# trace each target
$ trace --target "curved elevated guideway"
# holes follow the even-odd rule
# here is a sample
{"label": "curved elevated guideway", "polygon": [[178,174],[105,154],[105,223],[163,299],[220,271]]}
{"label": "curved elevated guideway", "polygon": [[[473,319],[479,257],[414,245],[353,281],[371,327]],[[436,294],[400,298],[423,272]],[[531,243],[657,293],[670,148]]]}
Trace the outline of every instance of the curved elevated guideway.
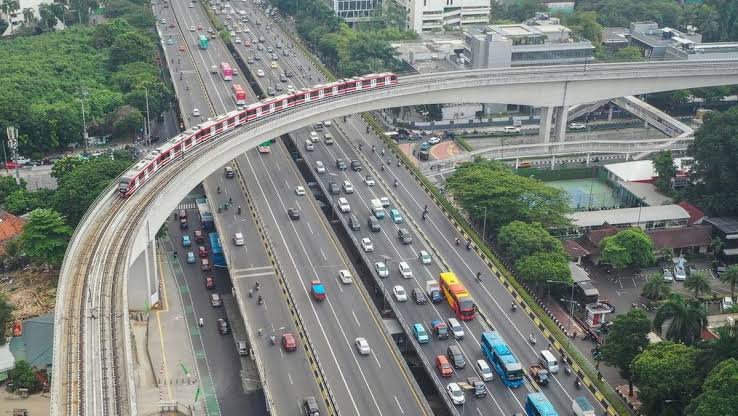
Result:
{"label": "curved elevated guideway", "polygon": [[253,121],[242,127],[227,131],[186,153],[183,158],[160,169],[137,193],[126,199],[118,197],[114,183],[101,195],[82,220],[70,242],[60,276],[55,321],[54,366],[57,370],[52,385],[51,413],[83,415],[136,414],[127,308],[127,280],[129,267],[138,254],[143,252],[150,239],[187,192],[220,167],[238,155],[264,141],[318,121],[355,113],[390,107],[427,103],[478,102],[505,102],[539,106],[571,105],[630,95],[685,88],[738,84],[738,61],[661,63],[660,62],[523,68],[445,73],[401,78],[395,87],[356,93],[282,111]]}

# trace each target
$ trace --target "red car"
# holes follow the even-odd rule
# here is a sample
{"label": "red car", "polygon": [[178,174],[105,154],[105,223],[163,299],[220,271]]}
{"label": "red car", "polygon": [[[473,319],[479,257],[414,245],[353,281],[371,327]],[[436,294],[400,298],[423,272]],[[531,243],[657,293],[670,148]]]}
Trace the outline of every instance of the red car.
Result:
{"label": "red car", "polygon": [[213,277],[211,276],[207,276],[205,279],[205,283],[206,289],[211,290],[215,289],[215,281]]}
{"label": "red car", "polygon": [[199,246],[198,249],[198,254],[200,258],[207,258],[208,254],[208,252],[207,248],[203,246]]}
{"label": "red car", "polygon": [[202,231],[198,230],[197,229],[194,233],[195,240],[196,242],[201,244],[204,243],[204,237]]}
{"label": "red car", "polygon": [[312,281],[311,282],[311,293],[315,300],[319,301],[323,301],[326,297],[326,293],[325,288],[322,283],[318,280],[314,280]]}
{"label": "red car", "polygon": [[436,365],[442,377],[451,377],[453,373],[453,369],[451,365],[446,356],[442,355],[438,355],[436,358]]}
{"label": "red car", "polygon": [[296,351],[297,347],[296,341],[294,337],[291,333],[286,333],[282,335],[282,337],[281,342],[283,347],[286,352],[291,352]]}

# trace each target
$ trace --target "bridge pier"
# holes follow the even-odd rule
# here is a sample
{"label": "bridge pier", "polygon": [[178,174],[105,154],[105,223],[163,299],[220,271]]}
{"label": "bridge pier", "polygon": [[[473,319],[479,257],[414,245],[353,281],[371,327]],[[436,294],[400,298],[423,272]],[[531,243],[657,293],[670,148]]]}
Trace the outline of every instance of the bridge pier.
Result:
{"label": "bridge pier", "polygon": [[140,253],[130,265],[128,285],[128,305],[129,311],[137,311],[146,312],[153,308],[159,307],[160,299],[160,277],[158,273],[158,268],[156,252],[157,252],[157,244],[152,240],[147,245],[145,250]]}
{"label": "bridge pier", "polygon": [[540,124],[539,133],[540,143],[551,143],[551,129],[554,128],[554,142],[563,142],[565,137],[568,118],[569,106],[558,106],[556,107],[541,107],[540,112]]}
{"label": "bridge pier", "polygon": [[568,117],[568,111],[569,107],[559,106],[560,107],[555,107],[554,112],[555,125],[554,130],[554,141],[558,143],[564,142],[566,132]]}
{"label": "bridge pier", "polygon": [[540,107],[540,117],[539,134],[540,142],[545,144],[550,142],[550,138],[552,118],[554,110],[554,107]]}

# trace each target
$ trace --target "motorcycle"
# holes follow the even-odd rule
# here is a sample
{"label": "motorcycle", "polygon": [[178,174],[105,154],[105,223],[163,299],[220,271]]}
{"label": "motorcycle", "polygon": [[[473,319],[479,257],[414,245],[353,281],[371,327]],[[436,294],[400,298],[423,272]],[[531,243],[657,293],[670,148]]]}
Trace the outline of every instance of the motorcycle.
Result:
{"label": "motorcycle", "polygon": [[258,298],[258,303],[259,305],[263,304],[263,300],[261,295],[259,295]]}
{"label": "motorcycle", "polygon": [[567,375],[567,376],[571,375],[572,370],[571,369],[569,366],[565,366],[565,372]]}
{"label": "motorcycle", "polygon": [[270,343],[271,345],[275,345],[276,341],[276,339],[274,335],[271,335],[270,338]]}
{"label": "motorcycle", "polygon": [[581,389],[581,382],[578,377],[575,381],[575,386],[578,390]]}
{"label": "motorcycle", "polygon": [[512,312],[515,312],[517,308],[517,306],[513,301],[511,304],[511,308]]}
{"label": "motorcycle", "polygon": [[536,345],[537,340],[536,339],[534,335],[532,334],[531,333],[529,337],[529,341],[532,345]]}
{"label": "motorcycle", "polygon": [[204,326],[204,320],[203,318],[199,318],[198,323],[199,326],[202,327]]}

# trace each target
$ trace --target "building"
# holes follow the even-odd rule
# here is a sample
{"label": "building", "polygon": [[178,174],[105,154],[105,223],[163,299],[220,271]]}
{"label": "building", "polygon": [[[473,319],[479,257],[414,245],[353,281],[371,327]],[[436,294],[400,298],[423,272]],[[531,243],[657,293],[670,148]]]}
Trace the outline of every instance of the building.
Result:
{"label": "building", "polygon": [[689,213],[679,205],[664,205],[651,207],[648,206],[607,210],[575,212],[569,215],[573,225],[573,229],[569,231],[569,235],[583,236],[586,232],[603,228],[613,227],[617,229],[624,229],[632,227],[638,227],[645,230],[674,228],[687,226],[691,218]]}
{"label": "building", "polygon": [[706,217],[702,222],[712,226],[714,237],[720,239],[723,243],[723,250],[721,254],[724,256],[738,256],[738,218],[728,217]]}
{"label": "building", "polygon": [[605,49],[609,51],[614,52],[625,47],[629,46],[630,28],[616,27],[607,27],[603,29],[602,36],[602,44]]}
{"label": "building", "polygon": [[374,16],[381,14],[382,6],[382,0],[333,0],[332,5],[336,15],[348,23],[353,23],[370,20]]}
{"label": "building", "polygon": [[629,42],[631,46],[637,47],[642,51],[643,56],[651,60],[731,60],[738,59],[738,42],[724,42],[702,43],[702,37],[693,26],[688,25],[685,32],[668,27],[660,28],[656,22],[637,22],[630,25]]}
{"label": "building", "polygon": [[464,26],[484,24],[489,21],[491,5],[489,0],[396,0],[399,5],[405,8],[407,12],[407,29],[418,33],[448,29],[458,29]]}
{"label": "building", "polygon": [[[54,3],[56,0],[18,0],[18,9],[14,10],[7,15],[3,15],[0,11],[0,17],[8,23],[8,27],[2,36],[10,36],[24,25],[25,21],[25,17],[23,11],[27,9],[33,12],[35,19],[40,19],[39,9],[39,5],[43,3]],[[59,22],[56,28],[64,28],[63,24]]]}
{"label": "building", "polygon": [[54,312],[52,312],[41,316],[25,320],[21,324],[20,336],[14,336],[9,343],[10,349],[16,361],[24,360],[37,370],[44,370],[51,374],[53,356]]}
{"label": "building", "polygon": [[9,378],[9,373],[15,366],[16,361],[12,353],[11,353],[9,345],[5,344],[7,345],[0,346],[0,384]]}
{"label": "building", "polygon": [[[626,206],[655,206],[671,204],[672,199],[658,191],[653,183],[659,177],[651,160],[638,160],[605,165],[602,171],[603,178],[611,184],[618,199]],[[672,181],[673,188],[688,182],[688,167],[692,160],[691,158],[676,158],[673,163],[677,169],[677,175]]]}
{"label": "building", "polygon": [[0,209],[0,254],[5,253],[5,245],[10,241],[20,236],[25,222],[24,220]]}

